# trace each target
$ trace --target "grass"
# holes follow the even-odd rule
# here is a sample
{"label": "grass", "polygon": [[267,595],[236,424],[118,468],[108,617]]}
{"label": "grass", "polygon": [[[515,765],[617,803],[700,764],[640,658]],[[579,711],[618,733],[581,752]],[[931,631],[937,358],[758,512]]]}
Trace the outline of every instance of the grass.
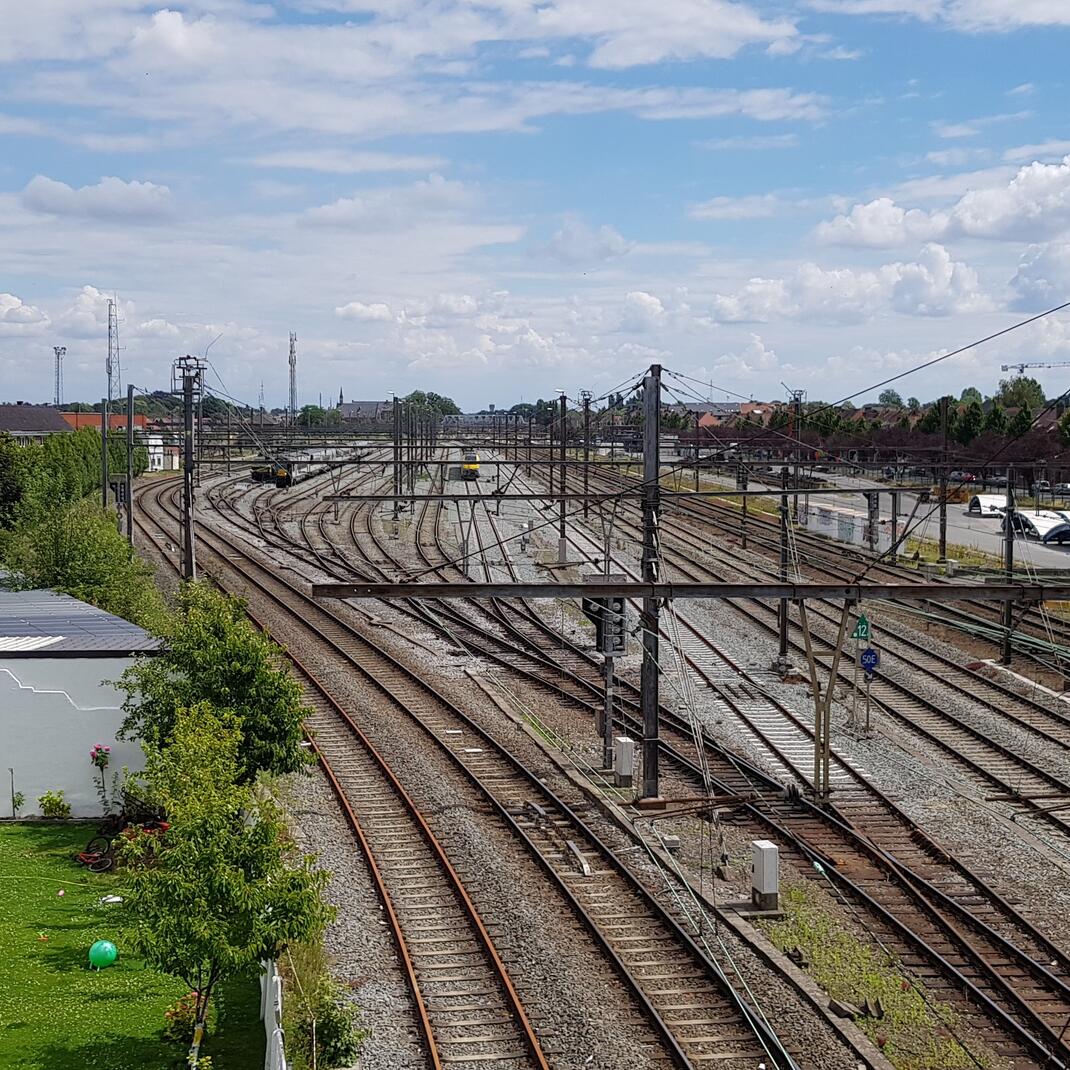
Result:
{"label": "grass", "polygon": [[[1002,563],[1001,557],[970,547],[947,544],[947,556],[962,566],[991,567],[1000,567]],[[899,563],[909,566],[916,550],[920,562],[937,562],[939,558],[939,541],[926,538],[910,536],[906,541],[900,555]]]}
{"label": "grass", "polygon": [[806,969],[830,996],[861,1008],[867,999],[880,1002],[885,1012],[881,1019],[864,1015],[856,1022],[899,1070],[955,1070],[987,1065],[985,1057],[978,1062],[954,1039],[955,1015],[950,1007],[926,996],[922,988],[902,975],[890,959],[840,926],[834,917],[801,887],[789,887],[781,897],[785,919],[762,924],[773,943],[782,951],[801,949],[808,963]]}
{"label": "grass", "polygon": [[[122,905],[101,906],[101,896],[122,893],[121,875],[91,875],[72,860],[72,854],[82,848],[96,829],[86,824],[0,824],[0,954],[3,982],[0,986],[0,1070],[177,1070],[184,1065],[184,1048],[161,1038],[164,1010],[186,990],[180,980],[155,972],[129,951],[130,934],[123,924]],[[222,990],[217,1025],[205,1048],[218,1070],[252,1070],[264,1064],[263,1028],[259,1020],[259,989],[254,978],[233,982]],[[87,950],[96,939],[110,939],[120,951],[116,965],[100,972],[88,969]]]}

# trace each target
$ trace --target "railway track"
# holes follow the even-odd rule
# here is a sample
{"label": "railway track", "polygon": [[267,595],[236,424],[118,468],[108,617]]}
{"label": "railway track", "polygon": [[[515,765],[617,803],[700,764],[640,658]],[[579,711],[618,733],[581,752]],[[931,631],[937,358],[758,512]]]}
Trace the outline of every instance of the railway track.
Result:
{"label": "railway track", "polygon": [[[966,987],[998,1019],[1009,1020],[1020,1035],[1023,1021],[1031,1021],[1036,1029],[1031,1050],[1049,1055],[1060,1048],[1056,1031],[1064,1024],[1067,1005],[1066,958],[1012,909],[923,836],[889,804],[875,814],[873,793],[854,773],[843,769],[859,786],[855,797],[836,815],[774,799],[754,808],[754,815],[786,842],[794,844],[804,860],[823,861],[846,896],[869,906],[888,928],[888,935],[903,948],[903,960],[938,993],[953,998],[957,987]],[[753,791],[758,779],[721,754],[717,766],[719,781],[726,791]],[[698,772],[685,756],[690,740],[678,724],[662,747],[682,767]],[[763,696],[744,683],[731,700],[738,709],[749,702],[761,704]],[[593,713],[597,684],[586,683],[587,695],[572,694]],[[352,531],[356,545],[368,541],[373,528],[369,523],[367,530]],[[622,728],[636,729],[635,713],[622,718]],[[720,667],[738,674],[739,668],[723,661]],[[1058,976],[1046,972],[1043,963],[1050,961]],[[777,795],[777,788],[767,780],[764,789]],[[440,548],[443,561],[449,556]]]}
{"label": "railway track", "polygon": [[[268,573],[240,544],[218,532],[202,533],[202,544],[214,556],[215,568],[236,573],[243,585],[271,601],[272,608],[327,646],[407,715],[451,760],[482,797],[482,805],[527,848],[566,906],[571,909],[617,972],[649,1026],[668,1066],[692,1067],[712,1064],[730,1070],[749,1070],[759,1062],[785,1070],[795,1065],[761,1015],[739,997],[718,967],[571,809],[448,699],[423,679],[290,583]],[[177,521],[172,507],[161,506],[160,526]]]}

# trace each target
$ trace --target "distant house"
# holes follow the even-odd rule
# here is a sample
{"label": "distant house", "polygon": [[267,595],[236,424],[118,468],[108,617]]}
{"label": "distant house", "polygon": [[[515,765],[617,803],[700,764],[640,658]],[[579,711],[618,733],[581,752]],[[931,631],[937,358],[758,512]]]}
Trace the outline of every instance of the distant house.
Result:
{"label": "distant house", "polygon": [[393,401],[356,401],[344,402],[338,406],[343,421],[380,421],[392,417],[393,411]]}
{"label": "distant house", "polygon": [[[62,416],[73,430],[78,430],[84,428],[89,428],[100,431],[101,426],[101,413],[63,412]],[[126,414],[117,414],[109,413],[108,427],[110,432],[115,431],[126,431],[127,419]],[[136,413],[133,417],[133,425],[136,430],[145,430],[148,425],[148,416]]]}
{"label": "distant house", "polygon": [[58,410],[50,406],[25,404],[20,402],[12,404],[0,404],[0,433],[7,432],[21,445],[38,442],[53,434],[70,432],[71,428]]}

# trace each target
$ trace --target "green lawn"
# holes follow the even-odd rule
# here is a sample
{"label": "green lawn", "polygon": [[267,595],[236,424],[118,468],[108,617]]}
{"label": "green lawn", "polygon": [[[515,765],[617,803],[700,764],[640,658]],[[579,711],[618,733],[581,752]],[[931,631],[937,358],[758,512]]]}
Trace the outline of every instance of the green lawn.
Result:
{"label": "green lawn", "polygon": [[[72,852],[82,849],[95,830],[91,825],[35,824],[0,824],[0,1069],[39,1070],[176,1070],[184,1065],[184,1049],[161,1038],[164,1009],[185,990],[181,982],[152,970],[131,953],[121,905],[103,906],[98,902],[104,894],[122,894],[121,876],[89,874],[72,861]],[[252,1070],[263,1066],[264,1048],[257,983],[254,978],[232,984],[222,992],[220,1019],[204,1050],[214,1058],[215,1070]],[[99,972],[88,969],[87,950],[95,939],[111,939],[120,951],[115,966]]]}

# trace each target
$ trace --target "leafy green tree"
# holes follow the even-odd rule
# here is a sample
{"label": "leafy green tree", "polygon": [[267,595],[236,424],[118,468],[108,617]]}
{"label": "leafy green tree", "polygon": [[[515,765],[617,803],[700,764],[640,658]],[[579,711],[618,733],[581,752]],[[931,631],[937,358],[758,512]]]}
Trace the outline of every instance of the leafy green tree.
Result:
{"label": "leafy green tree", "polygon": [[1031,430],[1034,417],[1029,406],[1025,405],[1017,411],[1011,419],[1007,431],[1008,436],[1014,438],[1022,437]]}
{"label": "leafy green tree", "polygon": [[1059,435],[1061,440],[1064,445],[1070,445],[1070,409],[1060,419],[1057,426]]}
{"label": "leafy green tree", "polygon": [[19,446],[9,434],[0,432],[0,529],[8,529],[14,525],[17,509],[23,497],[27,475],[27,461],[29,452],[26,447]]}
{"label": "leafy green tree", "polygon": [[970,402],[965,411],[957,422],[955,429],[955,439],[962,444],[968,444],[981,433],[984,422],[984,413],[979,401],[974,400]]}
{"label": "leafy green tree", "polygon": [[996,398],[1004,408],[1019,408],[1024,406],[1034,410],[1042,408],[1046,400],[1042,386],[1037,380],[1031,377],[1021,375],[1009,379],[1001,380]]}
{"label": "leafy green tree", "polygon": [[251,782],[261,770],[281,774],[297,771],[307,763],[302,742],[302,723],[307,712],[299,685],[288,672],[274,643],[246,619],[243,602],[202,583],[190,583],[179,590],[179,615],[166,633],[167,649],[159,656],[137,660],[119,679],[128,695],[121,735],[128,738],[136,736],[155,746],[166,746],[173,733],[176,710],[205,700],[236,715],[244,735],[239,756],[242,780]]}
{"label": "leafy green tree", "polygon": [[878,401],[881,406],[903,408],[903,400],[900,394],[895,390],[891,388],[887,388],[882,391],[878,397]]}
{"label": "leafy green tree", "polygon": [[129,545],[116,529],[114,514],[101,509],[97,503],[84,499],[70,504],[46,505],[35,493],[30,501],[21,503],[19,524],[7,541],[5,559],[15,586],[25,589],[47,587],[59,590],[149,629],[162,628],[168,614],[154,582],[151,566],[132,554]]}
{"label": "leafy green tree", "polygon": [[941,416],[939,404],[933,403],[925,412],[917,423],[915,428],[919,431],[928,434],[932,434],[941,430]]}
{"label": "leafy green tree", "polygon": [[906,405],[908,410],[911,414],[915,414],[921,410],[921,403],[917,397],[912,396],[907,399]]}
{"label": "leafy green tree", "polygon": [[985,417],[983,428],[984,432],[990,432],[995,434],[1004,435],[1007,429],[1007,419],[1004,409],[997,403],[993,403]]}
{"label": "leafy green tree", "polygon": [[326,422],[326,412],[321,406],[309,404],[302,407],[298,415],[297,422],[298,426],[308,427],[317,426],[323,426]]}
{"label": "leafy green tree", "polygon": [[983,397],[981,393],[976,387],[968,386],[961,391],[959,402],[968,404],[975,401],[978,405],[983,405]]}
{"label": "leafy green tree", "polygon": [[313,868],[311,857],[289,860],[283,841],[283,826],[277,808],[242,780],[242,732],[234,715],[215,712],[208,702],[176,711],[170,747],[160,750],[147,746],[143,782],[147,796],[166,813],[170,825],[164,833],[138,836],[122,848],[130,866],[124,909],[134,926],[135,946],[153,968],[180,978],[196,995],[196,1025],[189,1061],[195,1066],[211,1000],[219,982],[254,971],[261,959],[274,958],[290,943],[312,939],[322,933],[332,914],[321,898],[329,874]]}
{"label": "leafy green tree", "polygon": [[455,415],[460,414],[461,410],[451,398],[432,392],[427,392],[416,390],[401,400],[414,404],[423,405],[433,409],[442,415]]}

